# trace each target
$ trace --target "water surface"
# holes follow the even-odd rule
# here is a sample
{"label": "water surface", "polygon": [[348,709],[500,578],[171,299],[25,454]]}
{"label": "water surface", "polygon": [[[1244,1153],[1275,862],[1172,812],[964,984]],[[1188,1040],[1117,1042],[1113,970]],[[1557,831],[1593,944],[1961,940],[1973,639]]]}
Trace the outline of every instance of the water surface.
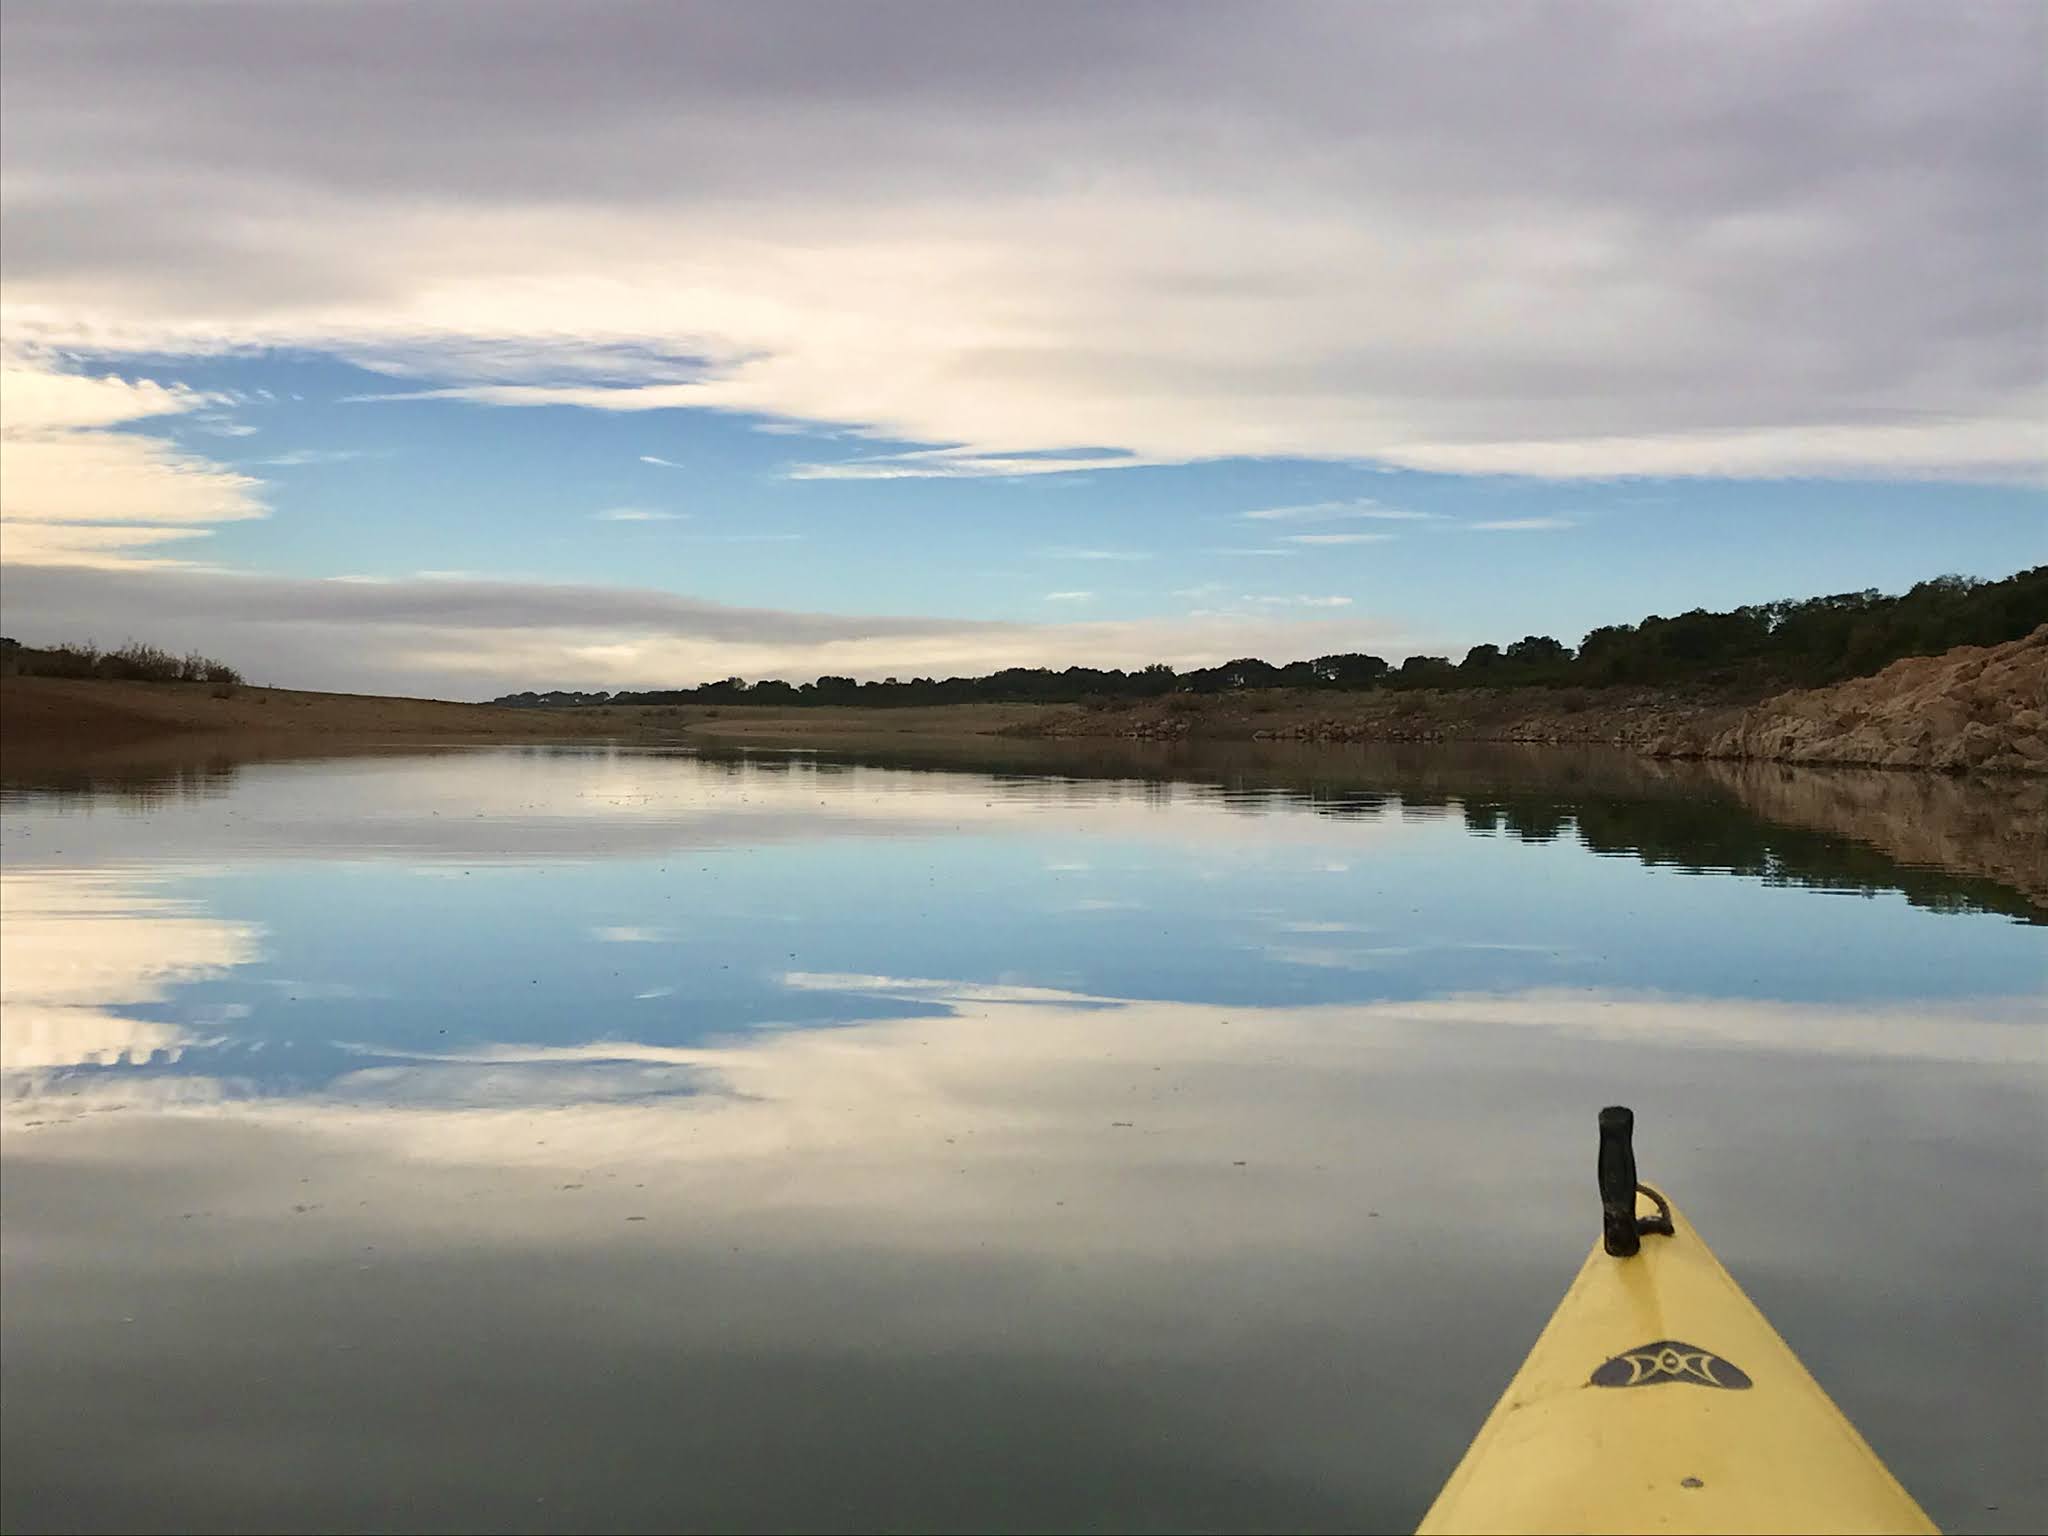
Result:
{"label": "water surface", "polygon": [[1599,1224],[1590,1180],[1594,1110],[1632,1103],[1646,1176],[1667,1189],[1935,1518],[1952,1529],[2031,1530],[2048,1519],[2043,1471],[2048,927],[2007,857],[1903,858],[1899,840],[1785,806],[1853,803],[1835,782],[1791,777],[1737,794],[1724,776],[1589,757],[1273,752],[1065,759],[1019,746],[984,764],[548,748],[38,780],[5,794],[4,1524],[9,1528],[1407,1529],[1418,1517],[1557,1300]]}

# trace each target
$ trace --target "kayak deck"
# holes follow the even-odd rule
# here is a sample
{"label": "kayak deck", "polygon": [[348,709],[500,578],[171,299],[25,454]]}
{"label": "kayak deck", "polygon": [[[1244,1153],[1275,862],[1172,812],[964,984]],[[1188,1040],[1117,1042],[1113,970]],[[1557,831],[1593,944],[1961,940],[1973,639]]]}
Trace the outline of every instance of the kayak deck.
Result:
{"label": "kayak deck", "polygon": [[1646,1236],[1633,1257],[1616,1257],[1597,1244],[1546,1328],[1419,1527],[1420,1532],[1929,1532],[1937,1530],[1683,1218],[1671,1212],[1671,1235]]}

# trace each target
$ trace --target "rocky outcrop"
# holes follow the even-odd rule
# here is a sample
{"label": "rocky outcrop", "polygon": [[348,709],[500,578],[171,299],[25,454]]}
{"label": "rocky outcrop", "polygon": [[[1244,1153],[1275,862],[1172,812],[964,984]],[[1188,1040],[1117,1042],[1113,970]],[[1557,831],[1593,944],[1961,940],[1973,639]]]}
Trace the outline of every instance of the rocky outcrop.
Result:
{"label": "rocky outcrop", "polygon": [[1823,688],[1781,694],[1750,708],[1733,724],[1722,729],[1683,728],[1648,748],[1657,754],[1961,771],[2048,773],[2048,624],[2021,639],[1994,647],[1960,647],[1938,656],[1902,659],[1875,675]]}
{"label": "rocky outcrop", "polygon": [[1144,704],[1054,711],[1006,728],[1011,734],[1050,737],[1110,737],[1159,742],[1240,740],[1339,743],[1508,742],[1547,746],[1608,746],[1656,757],[1795,762],[1965,772],[2048,774],[2048,624],[2024,638],[1995,647],[1961,647],[1938,656],[1905,659],[1874,675],[1823,688],[1786,692],[1760,701],[1683,695],[1651,688],[1382,691],[1353,694],[1259,691],[1205,696],[1177,695]]}

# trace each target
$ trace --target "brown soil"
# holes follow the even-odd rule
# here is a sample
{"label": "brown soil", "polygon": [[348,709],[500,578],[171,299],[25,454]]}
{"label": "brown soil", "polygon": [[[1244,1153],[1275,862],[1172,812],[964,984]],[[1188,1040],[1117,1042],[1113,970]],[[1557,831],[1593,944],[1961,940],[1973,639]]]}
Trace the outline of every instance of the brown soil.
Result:
{"label": "brown soil", "polygon": [[1754,700],[1641,688],[1320,693],[1278,690],[1085,707],[985,704],[889,709],[845,707],[639,706],[521,709],[427,700],[256,688],[0,677],[0,753],[10,763],[150,750],[263,756],[300,755],[400,745],[611,739],[852,746],[985,738],[1117,738],[1140,741],[1485,742],[1616,747],[1650,756],[1824,763],[1958,771],[2048,773],[2048,624],[2018,642],[1902,661],[1871,678]]}
{"label": "brown soil", "polygon": [[2048,773],[2048,624],[2026,637],[1997,647],[1960,647],[1938,656],[1902,660],[1873,676],[1818,689],[1790,691],[1758,702],[1649,689],[1544,689],[1375,692],[1351,695],[1281,691],[1200,697],[1184,695],[1101,710],[1063,708],[1017,729],[1053,736],[1117,736],[1149,740],[1494,741],[1558,745],[1607,745],[1653,756],[1803,762],[1956,771]]}
{"label": "brown soil", "polygon": [[2048,774],[2048,624],[2021,639],[1997,647],[1959,647],[1938,656],[1902,659],[1875,675],[1822,689],[1781,694],[1744,713],[1741,719],[1688,745],[1704,757]]}
{"label": "brown soil", "polygon": [[541,712],[429,700],[237,687],[221,696],[204,684],[122,682],[9,676],[0,679],[0,755],[9,763],[131,754],[153,748],[170,755],[185,749],[259,757],[409,743],[559,740],[634,734],[643,723],[626,719],[638,711]]}

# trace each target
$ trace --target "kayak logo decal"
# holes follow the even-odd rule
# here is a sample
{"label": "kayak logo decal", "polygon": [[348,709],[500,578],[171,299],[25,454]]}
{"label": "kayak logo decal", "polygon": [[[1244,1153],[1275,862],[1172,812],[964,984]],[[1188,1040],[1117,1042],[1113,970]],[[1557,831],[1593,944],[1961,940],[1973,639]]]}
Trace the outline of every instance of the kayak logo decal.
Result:
{"label": "kayak logo decal", "polygon": [[1649,1386],[1667,1382],[1684,1382],[1714,1388],[1732,1390],[1748,1389],[1753,1385],[1751,1378],[1733,1363],[1705,1349],[1677,1340],[1656,1340],[1606,1360],[1591,1375],[1589,1385],[1604,1387],[1630,1387]]}

